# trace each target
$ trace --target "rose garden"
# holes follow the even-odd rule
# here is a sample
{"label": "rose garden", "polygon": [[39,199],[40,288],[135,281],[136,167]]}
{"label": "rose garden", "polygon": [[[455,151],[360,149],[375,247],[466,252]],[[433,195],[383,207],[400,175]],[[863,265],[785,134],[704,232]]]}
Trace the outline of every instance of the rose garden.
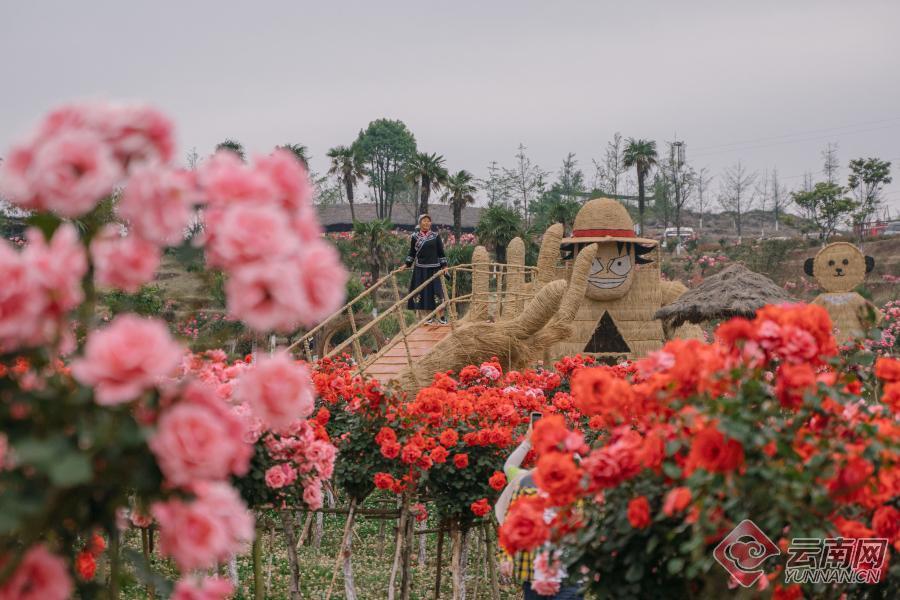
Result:
{"label": "rose garden", "polygon": [[[0,164],[0,189],[28,222],[22,239],[0,242],[0,600],[84,598],[491,598],[515,598],[522,592],[513,557],[527,556],[531,590],[548,597],[575,585],[592,598],[896,598],[900,591],[900,362],[895,356],[900,319],[896,277],[882,276],[887,302],[858,301],[883,315],[849,338],[808,279],[780,281],[781,291],[806,301],[761,303],[748,313],[662,326],[653,313],[737,263],[757,260],[732,248],[692,249],[665,263],[642,250],[631,226],[589,227],[566,238],[562,225],[524,243],[518,272],[512,243],[497,273],[507,268],[502,311],[500,286],[488,290],[478,318],[478,256],[473,234],[443,236],[450,266],[474,265],[453,289],[472,300],[448,307],[452,331],[437,351],[410,363],[406,380],[377,378],[360,367],[387,339],[406,338],[410,323],[359,332],[378,310],[349,315],[352,329],[336,335],[348,349],[312,356],[295,343],[402,262],[409,235],[363,227],[348,235],[326,234],[318,220],[308,168],[285,148],[244,160],[223,149],[190,170],[175,166],[174,127],[167,116],[144,104],[68,104],[46,115]],[[883,553],[853,562],[854,572],[868,581],[792,582],[785,562],[797,540],[887,540]],[[141,299],[166,263],[185,256],[223,300],[223,310],[168,317],[164,294],[147,308]],[[774,543],[749,585],[723,568],[714,549],[747,518]],[[625,280],[633,262],[635,286],[653,309],[646,317],[624,317],[628,308],[588,289],[599,282]],[[495,509],[510,481],[506,459],[525,440],[530,446],[521,466],[530,470],[537,491],[511,499],[500,523]],[[609,339],[646,350],[611,361]],[[591,270],[607,246],[621,254],[604,258],[612,275]],[[618,321],[611,330],[593,326],[602,314]],[[583,327],[585,307],[605,306]]]}

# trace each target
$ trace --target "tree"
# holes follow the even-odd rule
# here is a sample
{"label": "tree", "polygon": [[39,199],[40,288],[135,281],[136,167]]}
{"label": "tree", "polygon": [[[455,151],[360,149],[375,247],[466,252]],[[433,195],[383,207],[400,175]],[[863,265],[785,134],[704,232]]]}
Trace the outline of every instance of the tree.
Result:
{"label": "tree", "polygon": [[624,162],[622,147],[622,137],[620,133],[616,132],[611,140],[607,144],[603,160],[600,164],[594,159],[595,173],[594,187],[606,193],[614,196],[619,194],[620,188],[620,180],[626,169]]}
{"label": "tree", "polygon": [[475,200],[474,193],[478,190],[474,183],[474,176],[466,170],[460,170],[455,174],[447,178],[445,186],[446,190],[442,198],[443,201],[450,204],[452,209],[454,222],[454,234],[456,239],[456,243],[459,244],[461,235],[461,224],[462,210],[466,205],[474,203]]}
{"label": "tree", "polygon": [[533,163],[525,153],[526,147],[520,142],[516,156],[517,163],[513,169],[504,169],[504,175],[508,182],[513,199],[513,207],[524,216],[526,224],[529,218],[529,202],[538,197],[543,190],[546,173]]}
{"label": "tree", "polygon": [[742,163],[738,162],[733,166],[729,168],[724,172],[719,198],[719,202],[724,210],[734,213],[738,239],[739,243],[742,237],[742,216],[750,210],[755,200],[753,188],[753,184],[757,177],[757,173],[748,173]]}
{"label": "tree", "polygon": [[787,192],[786,188],[780,184],[778,176],[777,168],[773,168],[770,185],[770,196],[772,203],[772,208],[774,220],[774,229],[777,233],[779,229],[780,219],[790,201],[790,197]]}
{"label": "tree", "polygon": [[570,152],[565,158],[558,174],[558,179],[555,185],[561,198],[567,200],[573,200],[585,191],[584,178],[582,171],[577,168],[577,161],[575,158],[575,154]]}
{"label": "tree", "polygon": [[884,186],[893,182],[890,173],[891,162],[869,157],[851,160],[849,164],[850,172],[848,179],[848,187],[853,193],[857,208],[853,216],[854,223],[862,233],[862,226],[870,220],[878,211],[882,202],[882,194]]}
{"label": "tree", "polygon": [[398,120],[379,119],[370,123],[366,130],[360,132],[354,145],[359,154],[375,198],[377,216],[381,219],[390,219],[394,202],[398,193],[404,186],[403,170],[406,163],[416,152],[416,140],[405,124]]}
{"label": "tree", "polygon": [[567,234],[571,232],[575,217],[582,205],[580,201],[562,196],[558,183],[554,185],[536,201],[532,203],[531,208],[534,218],[532,222],[533,229],[538,232],[542,232],[553,223],[562,223]]}
{"label": "tree", "polygon": [[363,241],[367,250],[366,259],[374,282],[380,279],[381,273],[389,269],[392,256],[390,251],[393,225],[389,220],[376,219],[368,222],[354,222],[354,236]]}
{"label": "tree", "polygon": [[428,212],[429,201],[431,192],[436,191],[446,184],[448,173],[444,166],[445,158],[440,155],[420,152],[415,154],[406,165],[406,172],[407,180],[419,186],[420,191],[418,214],[424,214]]}
{"label": "tree", "polygon": [[794,192],[792,196],[793,200],[816,225],[823,241],[827,241],[834,233],[842,221],[853,213],[856,203],[845,195],[846,189],[840,186],[826,181],[816,183],[811,190]]}
{"label": "tree", "polygon": [[285,144],[278,147],[292,153],[298,161],[302,163],[307,170],[309,169],[309,155],[307,146],[300,144]]}
{"label": "tree", "polygon": [[332,148],[327,152],[327,156],[332,160],[328,173],[337,177],[343,185],[351,211],[351,219],[355,224],[354,197],[354,189],[357,183],[365,178],[364,168],[358,152],[355,147],[337,146]]}
{"label": "tree", "polygon": [[703,225],[703,216],[705,211],[708,207],[709,201],[708,190],[713,176],[707,176],[708,169],[704,167],[697,173],[695,182],[696,190],[696,196],[697,200],[696,204],[699,215],[699,229],[702,233]]}
{"label": "tree", "polygon": [[476,233],[480,241],[486,245],[494,248],[495,255],[498,262],[505,263],[506,259],[505,253],[506,247],[512,239],[522,234],[522,220],[517,211],[513,209],[496,203],[484,210],[476,228]]}
{"label": "tree", "polygon": [[645,180],[651,169],[657,162],[656,141],[628,138],[623,154],[623,166],[627,168],[635,167],[638,182],[639,212],[639,223],[641,235],[645,235],[644,223],[645,201]]}
{"label": "tree", "polygon": [[226,138],[225,140],[217,145],[215,151],[226,150],[234,153],[243,161],[245,161],[246,157],[245,151],[243,145],[239,142],[230,138]]}
{"label": "tree", "polygon": [[838,146],[837,143],[831,143],[829,142],[821,154],[823,161],[823,168],[822,172],[825,176],[826,182],[832,184],[836,185],[838,178],[838,172],[840,165],[837,155]]}
{"label": "tree", "polygon": [[510,182],[501,169],[496,161],[492,161],[487,167],[488,177],[484,179],[477,180],[478,185],[486,194],[489,206],[500,204],[506,205],[509,203],[510,191]]}

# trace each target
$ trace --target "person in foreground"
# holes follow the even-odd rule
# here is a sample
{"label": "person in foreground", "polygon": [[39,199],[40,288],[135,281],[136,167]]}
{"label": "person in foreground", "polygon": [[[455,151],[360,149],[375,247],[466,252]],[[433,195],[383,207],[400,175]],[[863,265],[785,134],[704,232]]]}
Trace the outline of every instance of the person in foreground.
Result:
{"label": "person in foreground", "polygon": [[[508,483],[495,504],[495,515],[499,524],[503,523],[509,508],[513,501],[523,495],[537,494],[538,490],[532,476],[533,470],[520,467],[531,449],[531,438],[534,421],[542,416],[538,413],[532,413],[532,419],[524,439],[508,457],[504,465],[504,470]],[[562,585],[556,593],[551,595],[541,595],[531,587],[535,572],[534,562],[536,553],[524,551],[511,556],[504,552],[501,561],[501,573],[513,577],[522,584],[524,600],[583,600],[582,585]]]}
{"label": "person in foreground", "polygon": [[[410,242],[410,249],[405,261],[407,268],[413,268],[409,291],[413,292],[438,272],[446,273],[447,263],[442,241],[439,235],[432,230],[432,221],[429,215],[424,214],[419,216],[418,222],[419,230],[412,234]],[[434,279],[408,301],[407,308],[418,312],[431,312],[445,299],[441,277]],[[445,313],[443,309],[438,313],[438,323],[447,324]],[[425,324],[432,324],[434,319],[429,319]]]}

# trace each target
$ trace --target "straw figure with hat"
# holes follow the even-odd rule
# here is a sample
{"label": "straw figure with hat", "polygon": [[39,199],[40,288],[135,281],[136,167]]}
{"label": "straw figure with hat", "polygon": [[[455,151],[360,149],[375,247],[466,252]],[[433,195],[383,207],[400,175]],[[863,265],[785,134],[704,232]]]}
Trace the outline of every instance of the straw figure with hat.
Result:
{"label": "straw figure with hat", "polygon": [[[610,361],[643,356],[661,347],[665,338],[661,322],[653,317],[660,307],[678,298],[687,288],[680,282],[661,281],[658,243],[654,240],[637,237],[627,210],[616,201],[608,198],[598,198],[585,203],[575,218],[573,236],[565,239],[562,224],[554,224],[543,234],[534,279],[525,282],[524,247],[522,239],[513,239],[507,248],[506,282],[502,310],[490,316],[491,296],[488,279],[491,272],[487,251],[479,245],[473,253],[472,299],[468,312],[452,333],[439,342],[410,368],[400,374],[399,380],[402,387],[412,392],[430,384],[436,373],[450,370],[458,371],[467,365],[480,363],[495,357],[508,369],[521,369],[541,361],[550,362],[567,355],[588,354]],[[673,337],[701,337],[702,329],[689,323],[673,332]]]}
{"label": "straw figure with hat", "polygon": [[866,274],[872,271],[875,265],[873,257],[864,255],[855,245],[845,242],[836,242],[823,247],[815,256],[806,260],[804,268],[807,275],[814,277],[825,292],[815,298],[812,303],[822,306],[828,311],[837,334],[838,341],[843,343],[864,336],[870,328],[879,324],[882,318],[882,314],[877,307],[853,290],[863,282]]}

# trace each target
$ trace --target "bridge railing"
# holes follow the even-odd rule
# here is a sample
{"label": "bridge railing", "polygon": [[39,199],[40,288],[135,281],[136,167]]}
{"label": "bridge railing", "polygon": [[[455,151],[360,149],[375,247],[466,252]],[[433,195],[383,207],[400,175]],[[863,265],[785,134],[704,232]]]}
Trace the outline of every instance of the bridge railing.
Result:
{"label": "bridge railing", "polygon": [[[443,272],[438,271],[418,286],[405,293],[401,291],[400,275],[408,269],[400,268],[391,271],[289,346],[288,351],[301,352],[305,359],[311,362],[320,358],[329,358],[345,352],[349,353],[357,364],[360,373],[401,342],[404,346],[407,364],[412,367],[413,361],[409,337],[417,329],[443,312],[452,331],[456,329],[461,319],[474,310],[479,318],[496,319],[508,317],[521,310],[521,306],[531,297],[530,287],[536,273],[535,267],[486,262],[476,262],[451,266]],[[407,303],[435,281],[443,278],[444,300],[432,310],[415,312],[407,309]],[[313,347],[315,340],[343,323],[349,327],[349,336],[329,349],[323,346],[322,356],[318,356]],[[388,294],[393,302],[385,310],[378,310],[375,300]],[[368,339],[372,348],[364,347],[363,339]]]}

